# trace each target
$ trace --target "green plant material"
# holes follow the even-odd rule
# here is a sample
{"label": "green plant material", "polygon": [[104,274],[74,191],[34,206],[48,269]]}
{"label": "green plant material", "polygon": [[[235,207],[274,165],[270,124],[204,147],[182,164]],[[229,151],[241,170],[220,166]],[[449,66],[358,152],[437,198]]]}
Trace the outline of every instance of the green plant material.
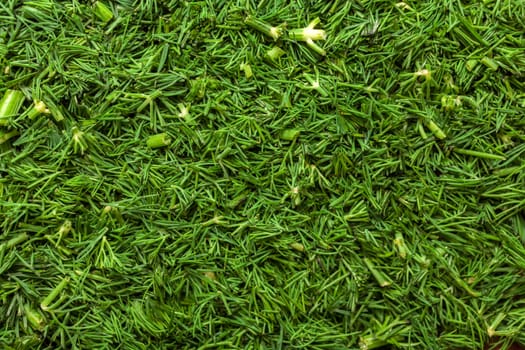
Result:
{"label": "green plant material", "polygon": [[478,32],[476,28],[474,27],[473,23],[469,21],[469,19],[459,14],[458,13],[457,18],[458,22],[459,20],[459,25],[454,28],[456,34],[458,34],[464,42],[468,44],[473,45],[479,44],[485,47],[490,46],[485,40]]}
{"label": "green plant material", "polygon": [[6,242],[0,244],[0,250],[9,249],[11,249],[27,240],[29,237],[26,233],[22,233],[10,239]]}
{"label": "green plant material", "polygon": [[493,71],[495,71],[497,70],[499,66],[498,66],[497,62],[492,59],[488,57],[484,57],[481,59],[481,63],[485,65],[488,68]]}
{"label": "green plant material", "polygon": [[69,220],[65,220],[63,224],[62,224],[57,232],[53,235],[50,234],[45,236],[51,243],[53,243],[56,248],[60,249],[62,253],[69,256],[73,254],[73,251],[61,245],[62,240],[68,236],[68,235],[72,230],[72,222]]}
{"label": "green plant material", "polygon": [[88,149],[89,145],[88,140],[89,142],[89,137],[85,132],[81,131],[78,127],[75,126],[71,128],[71,134],[73,153],[75,154],[79,154],[83,155],[86,150]]}
{"label": "green plant material", "polygon": [[406,321],[396,320],[387,317],[383,322],[376,320],[372,323],[370,329],[365,333],[369,333],[361,336],[359,342],[359,348],[362,350],[367,350],[380,348],[387,345],[398,344],[400,339],[402,339],[403,335],[409,332],[411,328]]}
{"label": "green plant material", "polygon": [[354,204],[350,210],[350,212],[345,215],[344,218],[346,221],[353,222],[367,222],[369,219],[368,207],[367,209],[366,204],[363,200],[359,202]]}
{"label": "green plant material", "polygon": [[281,139],[287,141],[292,141],[296,139],[300,134],[300,130],[296,129],[286,129],[281,132]]}
{"label": "green plant material", "polygon": [[386,287],[391,285],[392,284],[392,280],[386,275],[377,269],[375,267],[371,261],[367,258],[365,258],[364,261],[369,270],[376,280],[380,287]]}
{"label": "green plant material", "polygon": [[0,131],[0,144],[2,144],[6,142],[14,137],[19,135],[19,132],[16,130],[12,130],[10,131]]}
{"label": "green plant material", "polygon": [[317,77],[315,78],[310,75],[305,73],[304,75],[305,79],[312,85],[305,87],[316,91],[324,97],[330,96],[327,90],[322,86],[319,80],[318,74],[317,72]]}
{"label": "green plant material", "polygon": [[116,220],[119,224],[124,225],[124,221],[120,210],[118,208],[114,207],[107,205],[109,206],[104,207],[103,211],[102,212],[102,217],[109,215],[111,218]]}
{"label": "green plant material", "polygon": [[446,252],[443,248],[437,248],[434,252],[434,256],[442,268],[446,270],[452,278],[453,282],[460,288],[464,290],[471,296],[476,298],[481,296],[481,293],[473,290],[468,284],[460,275],[454,263],[447,259]]}
{"label": "green plant material", "polygon": [[278,40],[283,34],[283,27],[275,27],[262,20],[256,18],[252,16],[247,16],[244,22],[249,26],[254,29],[269,37],[273,38],[274,40]]}
{"label": "green plant material", "polygon": [[489,337],[492,337],[498,335],[497,330],[498,327],[505,318],[507,316],[503,313],[499,313],[494,319],[488,327],[487,329],[487,333]]}
{"label": "green plant material", "polygon": [[459,96],[455,96],[445,95],[441,98],[441,104],[443,108],[444,109],[448,111],[452,111],[456,109],[462,105],[461,99]]}
{"label": "green plant material", "polygon": [[240,66],[240,71],[241,69],[244,73],[246,78],[249,79],[253,76],[253,72],[250,65],[245,63],[242,63]]}
{"label": "green plant material", "polygon": [[408,255],[409,257],[410,252],[405,242],[402,234],[400,233],[396,233],[395,235],[394,244],[399,256],[402,259],[406,259]]}
{"label": "green plant material", "polygon": [[31,327],[36,330],[42,331],[46,325],[46,321],[44,317],[39,311],[32,309],[29,305],[25,305],[24,308],[24,315],[28,322]]}
{"label": "green plant material", "polygon": [[475,67],[476,67],[479,62],[479,60],[475,59],[469,59],[466,63],[466,67],[469,72],[473,71]]}
{"label": "green plant material", "polygon": [[26,112],[28,117],[31,119],[33,119],[43,114],[46,115],[51,114],[50,110],[49,110],[44,102],[37,100],[39,101],[34,101],[34,103],[33,107]]}
{"label": "green plant material", "polygon": [[497,155],[484,152],[477,151],[464,149],[460,148],[453,148],[453,151],[460,154],[487,159],[498,160],[505,160],[507,159],[503,156]]}
{"label": "green plant material", "polygon": [[72,223],[70,220],[66,220],[60,227],[58,232],[59,240],[59,241],[64,237],[69,234],[72,229]]}
{"label": "green plant material", "polygon": [[[0,143],[0,349],[354,349],[461,349],[510,348],[512,343],[524,344],[525,246],[525,100],[524,8],[521,1],[393,1],[133,1],[5,0],[0,3],[0,99],[13,90],[22,106],[2,120]],[[97,5],[109,11],[96,13]]]}
{"label": "green plant material", "polygon": [[4,95],[0,101],[0,126],[7,125],[10,119],[18,115],[18,113],[24,101],[24,95],[21,91],[9,89],[5,91]]}
{"label": "green plant material", "polygon": [[431,119],[424,119],[424,122],[428,129],[433,133],[435,137],[442,140],[446,138],[447,137],[446,135],[440,127]]}
{"label": "green plant material", "polygon": [[289,245],[295,250],[300,252],[304,252],[305,250],[305,249],[304,245],[300,243],[295,242]]}
{"label": "green plant material", "polygon": [[177,116],[189,124],[190,124],[194,122],[191,116],[190,111],[191,105],[189,104],[178,103],[177,106],[179,110]]}
{"label": "green plant material", "polygon": [[265,56],[269,62],[278,62],[279,60],[286,52],[279,47],[275,46],[266,52]]}
{"label": "green plant material", "polygon": [[51,304],[64,289],[66,287],[70,280],[67,276],[66,278],[61,279],[61,281],[48,295],[41,303],[40,306],[43,311],[49,311],[54,308],[49,306],[51,305]]}
{"label": "green plant material", "polygon": [[326,40],[326,33],[324,30],[316,29],[314,27],[320,23],[320,19],[316,18],[312,22],[311,21],[307,27],[299,29],[291,29],[288,34],[292,40],[297,40],[301,41],[318,40]]}
{"label": "green plant material", "polygon": [[312,21],[311,21],[307,27],[298,29],[292,29],[288,31],[288,35],[292,40],[303,41],[314,51],[320,55],[325,56],[327,52],[313,41],[326,40],[327,36],[325,30],[315,29],[315,28],[320,22],[320,18],[316,18]]}
{"label": "green plant material", "polygon": [[107,23],[113,19],[113,14],[110,8],[104,3],[100,1],[95,1],[94,5],[93,6],[93,10],[95,14],[103,23]]}
{"label": "green plant material", "polygon": [[65,117],[63,113],[59,107],[49,105],[48,108],[51,114],[57,122],[61,122],[65,120]]}
{"label": "green plant material", "polygon": [[158,148],[165,147],[169,145],[170,145],[171,141],[170,137],[165,133],[161,133],[159,134],[153,135],[148,138],[147,142],[147,146],[151,148]]}

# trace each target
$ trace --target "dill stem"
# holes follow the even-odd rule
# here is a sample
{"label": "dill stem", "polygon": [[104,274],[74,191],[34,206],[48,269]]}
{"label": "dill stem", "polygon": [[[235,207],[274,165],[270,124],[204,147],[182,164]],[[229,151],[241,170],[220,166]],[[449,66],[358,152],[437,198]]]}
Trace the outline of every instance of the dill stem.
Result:
{"label": "dill stem", "polygon": [[94,5],[94,12],[97,17],[103,22],[106,23],[110,21],[113,17],[113,13],[112,13],[111,9],[108,8],[107,5],[100,1],[96,1]]}
{"label": "dill stem", "polygon": [[13,137],[17,136],[20,133],[16,130],[11,130],[13,131],[5,132],[0,131],[0,144],[2,144],[4,143]]}
{"label": "dill stem", "polygon": [[15,90],[7,90],[4,95],[0,103],[0,126],[7,125],[9,121],[9,119],[17,115],[23,103],[24,99],[24,95],[21,91]]}
{"label": "dill stem", "polygon": [[41,314],[37,311],[32,309],[28,304],[24,305],[24,312],[27,319],[30,324],[37,330],[41,330],[44,328],[45,324],[45,319],[42,314]]}
{"label": "dill stem", "polygon": [[4,245],[7,249],[11,249],[17,245],[27,240],[30,237],[26,234],[28,233],[22,233],[12,238],[5,243],[1,244]]}
{"label": "dill stem", "polygon": [[381,287],[385,287],[389,286],[393,283],[392,282],[389,277],[384,274],[380,271],[376,269],[372,262],[367,258],[364,258],[364,261],[370,271],[378,283]]}
{"label": "dill stem", "polygon": [[252,28],[274,39],[274,40],[278,40],[280,36],[281,36],[283,32],[282,28],[272,26],[268,23],[262,20],[256,18],[252,16],[248,16],[245,20],[245,23]]}
{"label": "dill stem", "polygon": [[434,135],[436,137],[441,140],[446,138],[446,135],[442,130],[433,120],[429,119],[425,119],[424,122],[427,127]]}
{"label": "dill stem", "polygon": [[407,258],[408,253],[408,249],[406,245],[402,234],[400,233],[396,233],[395,235],[394,244],[398,252],[399,257],[403,259]]}
{"label": "dill stem", "polygon": [[161,133],[149,137],[147,141],[147,146],[153,149],[167,146],[171,143],[171,139],[169,137],[166,133]]}
{"label": "dill stem", "polygon": [[45,311],[49,311],[49,306],[63,290],[69,282],[70,281],[69,277],[66,277],[62,279],[62,280],[50,293],[41,303],[40,305],[41,309]]}
{"label": "dill stem", "polygon": [[498,160],[505,160],[507,159],[503,156],[497,155],[489,153],[471,150],[460,148],[453,148],[453,151],[460,154],[472,156],[485,159]]}

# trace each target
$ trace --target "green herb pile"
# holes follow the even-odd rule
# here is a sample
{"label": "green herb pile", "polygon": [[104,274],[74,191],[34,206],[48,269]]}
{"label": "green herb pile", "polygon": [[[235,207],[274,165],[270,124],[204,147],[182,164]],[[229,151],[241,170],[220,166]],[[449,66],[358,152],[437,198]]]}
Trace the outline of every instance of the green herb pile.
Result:
{"label": "green herb pile", "polygon": [[95,0],[3,0],[0,4],[0,344],[2,349],[459,349],[503,349],[525,341],[525,2],[518,0],[481,1],[279,0]]}

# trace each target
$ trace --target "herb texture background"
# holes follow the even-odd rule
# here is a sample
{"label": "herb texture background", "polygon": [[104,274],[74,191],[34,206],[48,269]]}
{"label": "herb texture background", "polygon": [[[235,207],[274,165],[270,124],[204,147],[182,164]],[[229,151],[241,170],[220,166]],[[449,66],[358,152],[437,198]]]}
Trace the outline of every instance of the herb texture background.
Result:
{"label": "herb texture background", "polygon": [[368,349],[383,347],[387,349],[506,349],[513,343],[525,343],[525,118],[525,2],[517,0],[487,1],[360,1],[206,0],[202,1],[148,0],[87,1],[67,0],[5,0],[0,3],[0,205],[0,343],[4,349]]}

